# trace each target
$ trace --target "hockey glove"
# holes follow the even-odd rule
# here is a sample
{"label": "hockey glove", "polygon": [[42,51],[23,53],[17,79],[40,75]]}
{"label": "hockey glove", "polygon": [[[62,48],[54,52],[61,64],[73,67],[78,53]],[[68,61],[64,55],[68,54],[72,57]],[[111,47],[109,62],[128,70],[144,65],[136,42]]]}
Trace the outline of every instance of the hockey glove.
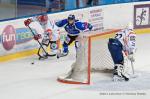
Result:
{"label": "hockey glove", "polygon": [[42,38],[41,35],[42,34],[38,34],[34,36],[34,40],[38,40]]}
{"label": "hockey glove", "polygon": [[28,19],[24,21],[25,26],[29,26],[29,24],[33,21],[30,19]]}

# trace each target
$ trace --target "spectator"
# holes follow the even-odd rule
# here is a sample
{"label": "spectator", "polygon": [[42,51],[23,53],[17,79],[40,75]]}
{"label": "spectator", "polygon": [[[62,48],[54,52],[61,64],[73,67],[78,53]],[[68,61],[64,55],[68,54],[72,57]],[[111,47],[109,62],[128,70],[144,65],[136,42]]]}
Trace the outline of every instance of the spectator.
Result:
{"label": "spectator", "polygon": [[46,0],[46,5],[48,9],[48,12],[59,11],[66,9],[65,8],[65,0]]}
{"label": "spectator", "polygon": [[79,8],[80,7],[80,3],[79,0],[76,0],[76,8]]}
{"label": "spectator", "polygon": [[94,0],[88,0],[87,3],[88,6],[91,6],[92,5],[92,1]]}
{"label": "spectator", "polygon": [[87,3],[88,6],[97,5],[99,4],[99,0],[88,0]]}

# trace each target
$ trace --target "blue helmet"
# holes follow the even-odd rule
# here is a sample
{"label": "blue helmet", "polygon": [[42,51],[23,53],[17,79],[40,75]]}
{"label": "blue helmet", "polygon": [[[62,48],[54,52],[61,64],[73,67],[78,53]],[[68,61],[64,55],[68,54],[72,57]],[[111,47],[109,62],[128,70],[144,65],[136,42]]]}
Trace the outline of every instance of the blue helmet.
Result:
{"label": "blue helmet", "polygon": [[68,17],[68,20],[75,20],[75,15],[70,14]]}

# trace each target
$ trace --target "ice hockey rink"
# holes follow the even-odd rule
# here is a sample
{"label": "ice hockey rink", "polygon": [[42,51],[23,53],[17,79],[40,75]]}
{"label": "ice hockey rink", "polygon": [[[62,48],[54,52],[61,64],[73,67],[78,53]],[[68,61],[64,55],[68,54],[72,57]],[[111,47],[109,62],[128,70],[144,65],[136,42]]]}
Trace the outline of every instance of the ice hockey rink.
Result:
{"label": "ice hockey rink", "polygon": [[[0,64],[0,99],[77,99],[75,98],[82,99],[90,99],[111,98],[109,97],[116,98],[120,98],[121,95],[124,98],[132,98],[141,99],[141,98],[145,99],[149,99],[150,93],[150,59],[150,48],[149,44],[150,40],[150,34],[148,33],[146,34],[141,34],[137,36],[137,45],[136,62],[134,65],[135,69],[135,73],[138,74],[138,78],[131,78],[130,81],[126,82],[113,82],[112,79],[112,74],[108,73],[103,73],[93,74],[92,81],[91,85],[82,85],[64,84],[57,81],[57,77],[65,72],[71,65],[75,60],[75,54],[71,53],[66,57],[65,57],[58,59],[55,57],[48,58],[47,60],[43,60],[39,61],[36,56],[27,57],[25,58],[7,62],[1,63]],[[34,64],[30,63],[34,62]]]}

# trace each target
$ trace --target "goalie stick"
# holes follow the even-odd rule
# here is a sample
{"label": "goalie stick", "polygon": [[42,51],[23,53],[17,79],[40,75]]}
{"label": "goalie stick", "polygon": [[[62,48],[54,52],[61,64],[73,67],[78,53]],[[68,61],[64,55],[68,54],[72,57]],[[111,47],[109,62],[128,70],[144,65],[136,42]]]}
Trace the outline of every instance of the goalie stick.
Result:
{"label": "goalie stick", "polygon": [[133,61],[130,60],[132,69],[133,76],[135,73],[134,68]]}
{"label": "goalie stick", "polygon": [[132,69],[132,74],[130,74],[130,77],[132,78],[136,78],[140,75],[139,74],[135,74],[134,66],[133,61],[130,60]]}
{"label": "goalie stick", "polygon": [[127,55],[123,56],[127,58],[127,61],[130,61],[130,65],[132,70],[132,73],[128,73],[129,77],[132,78],[136,78],[140,75],[139,74],[135,74],[134,63],[133,61],[129,59]]}

